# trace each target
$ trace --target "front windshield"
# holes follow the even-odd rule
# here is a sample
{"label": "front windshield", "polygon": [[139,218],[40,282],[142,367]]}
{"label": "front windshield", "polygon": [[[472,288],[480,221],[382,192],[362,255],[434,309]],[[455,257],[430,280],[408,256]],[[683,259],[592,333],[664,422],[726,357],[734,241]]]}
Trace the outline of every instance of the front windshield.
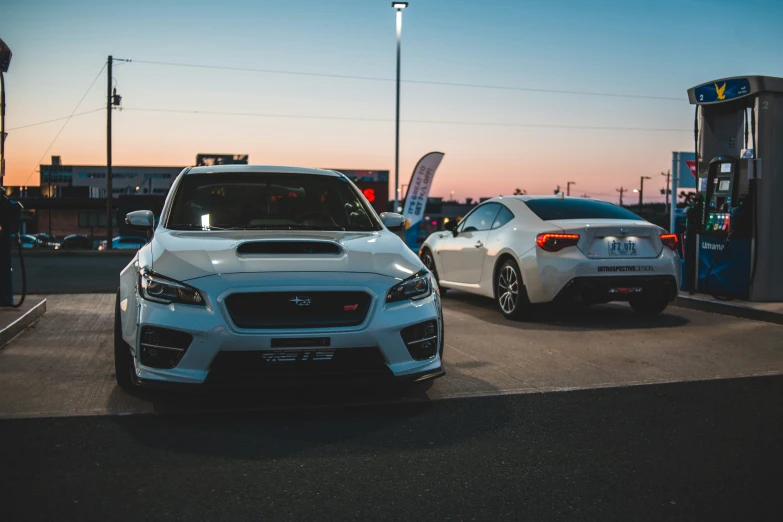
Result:
{"label": "front windshield", "polygon": [[225,173],[184,175],[177,187],[166,228],[188,230],[252,229],[373,231],[381,228],[373,212],[363,201],[347,180],[336,176],[304,174],[252,173]]}

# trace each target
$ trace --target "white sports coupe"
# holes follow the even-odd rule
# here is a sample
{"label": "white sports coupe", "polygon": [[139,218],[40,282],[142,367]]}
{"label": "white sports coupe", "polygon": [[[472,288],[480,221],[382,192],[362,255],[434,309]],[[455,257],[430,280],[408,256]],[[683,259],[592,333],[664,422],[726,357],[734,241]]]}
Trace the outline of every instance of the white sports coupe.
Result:
{"label": "white sports coupe", "polygon": [[[117,383],[126,390],[138,385],[262,385],[320,381],[419,382],[442,376],[443,324],[438,286],[422,262],[390,229],[402,229],[405,220],[400,214],[376,214],[359,190],[343,174],[311,168],[232,166],[186,168],[174,182],[150,242],[141,248],[121,274],[116,303],[114,352]],[[130,212],[125,220],[130,226],[152,232],[155,221],[151,211]]]}
{"label": "white sports coupe", "polygon": [[622,207],[596,200],[558,196],[517,196],[493,198],[477,206],[452,230],[430,234],[420,250],[420,257],[436,278],[441,290],[455,289],[494,298],[503,314],[510,319],[525,319],[532,303],[559,302],[605,303],[612,301],[627,301],[638,314],[653,315],[662,312],[676,296],[679,285],[679,255],[677,251],[677,237]]}

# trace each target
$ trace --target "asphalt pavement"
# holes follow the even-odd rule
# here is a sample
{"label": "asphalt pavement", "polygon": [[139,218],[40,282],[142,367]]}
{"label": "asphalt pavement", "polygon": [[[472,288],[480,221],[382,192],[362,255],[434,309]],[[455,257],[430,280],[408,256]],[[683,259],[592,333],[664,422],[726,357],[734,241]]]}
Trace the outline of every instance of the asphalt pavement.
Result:
{"label": "asphalt pavement", "polygon": [[[52,251],[37,252],[23,251],[28,294],[114,293],[119,286],[119,272],[126,267],[135,254],[131,251],[106,253],[95,251],[64,253],[60,254]],[[22,286],[22,273],[18,251],[14,251],[12,259],[13,277],[13,287],[16,294],[20,293]]]}
{"label": "asphalt pavement", "polygon": [[[38,324],[0,350],[0,520],[657,520],[783,520],[783,326],[673,307],[657,318],[641,319],[623,305],[567,309],[537,308],[530,320],[519,324],[502,319],[490,300],[453,292],[444,299],[447,377],[409,394],[374,394],[362,389],[333,394],[295,396],[286,391],[183,397],[158,393],[127,395],[115,387],[111,357],[112,293],[84,294],[86,290],[113,292],[117,271],[102,258],[73,257],[65,261],[32,263],[47,294],[48,311]],[[127,264],[126,259],[114,258],[108,263]]]}
{"label": "asphalt pavement", "polygon": [[152,415],[0,420],[0,518],[7,520],[430,520],[781,520],[783,452],[783,376],[552,393],[515,395],[378,406],[248,414]]}

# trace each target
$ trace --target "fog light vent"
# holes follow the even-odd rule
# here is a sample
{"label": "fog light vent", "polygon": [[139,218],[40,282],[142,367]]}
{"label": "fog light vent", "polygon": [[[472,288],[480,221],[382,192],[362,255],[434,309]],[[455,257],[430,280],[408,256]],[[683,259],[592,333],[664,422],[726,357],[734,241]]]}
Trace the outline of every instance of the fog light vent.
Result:
{"label": "fog light vent", "polygon": [[404,328],[401,332],[402,337],[410,354],[414,360],[426,360],[436,356],[438,344],[438,325],[436,320],[432,320]]}
{"label": "fog light vent", "polygon": [[141,330],[140,347],[140,361],[142,365],[157,368],[172,368],[176,366],[192,342],[192,336],[184,332],[157,327],[145,326]]}

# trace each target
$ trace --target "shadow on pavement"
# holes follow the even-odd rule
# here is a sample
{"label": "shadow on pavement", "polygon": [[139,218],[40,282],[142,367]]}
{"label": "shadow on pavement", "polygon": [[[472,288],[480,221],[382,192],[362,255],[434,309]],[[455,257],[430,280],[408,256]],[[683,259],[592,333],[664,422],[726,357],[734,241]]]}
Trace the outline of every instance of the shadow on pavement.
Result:
{"label": "shadow on pavement", "polygon": [[448,310],[464,312],[489,323],[513,327],[527,330],[548,329],[554,326],[575,330],[613,330],[666,328],[683,326],[691,322],[686,318],[667,311],[657,316],[651,317],[639,316],[626,304],[609,304],[586,306],[576,304],[566,305],[545,304],[533,305],[530,315],[526,320],[518,322],[508,320],[503,317],[494,300],[480,296],[459,292],[450,291],[443,299],[444,307]]}
{"label": "shadow on pavement", "polygon": [[[356,453],[416,450],[458,444],[504,427],[512,416],[503,403],[492,409],[478,408],[467,418],[440,421],[437,414],[433,415],[436,406],[422,392],[402,397],[396,394],[380,393],[349,398],[343,393],[332,392],[314,397],[307,391],[293,397],[276,391],[267,396],[253,394],[243,397],[243,392],[228,392],[189,396],[168,395],[158,392],[143,391],[154,403],[157,415],[115,416],[112,420],[138,443],[157,451],[246,460],[268,460],[299,454],[318,454],[319,448],[340,445],[352,446],[346,453]],[[464,429],[456,430],[447,428],[449,422],[460,424]],[[408,428],[417,425],[416,431]]]}

